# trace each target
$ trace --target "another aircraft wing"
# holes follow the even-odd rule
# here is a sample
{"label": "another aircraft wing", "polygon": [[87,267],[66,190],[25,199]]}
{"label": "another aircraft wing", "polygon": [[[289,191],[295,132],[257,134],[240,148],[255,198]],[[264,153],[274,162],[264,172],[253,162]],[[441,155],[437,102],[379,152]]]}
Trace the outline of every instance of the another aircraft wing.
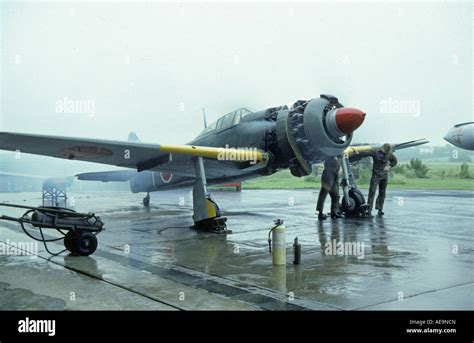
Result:
{"label": "another aircraft wing", "polygon": [[[176,172],[184,168],[189,169],[189,157],[200,156],[220,162],[235,163],[243,163],[248,164],[249,161],[255,161],[259,164],[267,164],[269,157],[268,153],[261,151],[246,149],[229,149],[188,145],[170,145],[148,144],[144,143],[81,138],[75,138],[30,134],[0,132],[0,149],[47,156],[58,158],[78,160],[136,169],[137,171],[148,170],[170,170]],[[232,157],[232,162],[226,157]]]}
{"label": "another aircraft wing", "polygon": [[[350,157],[360,154],[368,153],[375,150],[379,149],[383,144],[362,144],[360,145],[351,145],[343,152]],[[425,139],[417,139],[419,140],[414,140],[406,142],[400,143],[395,143],[391,144],[392,150],[393,151],[404,149],[421,145],[428,143],[430,142]]]}
{"label": "another aircraft wing", "polygon": [[417,139],[419,140],[414,140],[406,142],[400,143],[395,143],[391,144],[392,148],[394,151],[404,149],[413,147],[429,143],[429,141],[425,139]]}

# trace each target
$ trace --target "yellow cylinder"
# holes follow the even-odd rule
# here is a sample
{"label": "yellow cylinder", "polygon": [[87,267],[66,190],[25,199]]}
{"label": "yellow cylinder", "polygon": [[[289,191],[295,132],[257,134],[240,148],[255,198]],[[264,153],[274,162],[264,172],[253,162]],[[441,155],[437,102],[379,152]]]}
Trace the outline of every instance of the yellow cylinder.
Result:
{"label": "yellow cylinder", "polygon": [[277,223],[275,227],[273,228],[272,233],[272,261],[273,265],[286,265],[286,255],[285,232],[285,225]]}
{"label": "yellow cylinder", "polygon": [[273,289],[274,289],[280,292],[284,295],[287,293],[287,280],[286,269],[286,265],[274,265],[273,267],[272,265],[271,279],[272,283],[271,284]]}

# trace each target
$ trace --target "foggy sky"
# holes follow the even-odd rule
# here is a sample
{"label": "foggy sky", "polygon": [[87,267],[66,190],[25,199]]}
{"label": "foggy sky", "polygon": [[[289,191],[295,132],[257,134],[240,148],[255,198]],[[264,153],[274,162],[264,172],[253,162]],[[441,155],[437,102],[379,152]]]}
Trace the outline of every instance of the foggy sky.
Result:
{"label": "foggy sky", "polygon": [[[261,109],[317,97],[321,93],[335,94],[344,105],[367,111],[366,121],[354,136],[354,142],[396,142],[425,137],[435,144],[446,144],[441,138],[454,124],[473,120],[472,47],[473,8],[469,2],[459,3],[242,3],[238,4],[196,3],[171,4],[167,3],[41,3],[3,2],[1,6],[2,34],[1,131],[8,131],[125,140],[130,131],[135,131],[144,141],[171,144],[188,142],[203,129],[202,106],[206,109],[209,122],[236,108],[244,106]],[[95,112],[66,113],[60,109],[63,100],[90,101]],[[414,105],[404,113],[397,106],[404,101]]]}

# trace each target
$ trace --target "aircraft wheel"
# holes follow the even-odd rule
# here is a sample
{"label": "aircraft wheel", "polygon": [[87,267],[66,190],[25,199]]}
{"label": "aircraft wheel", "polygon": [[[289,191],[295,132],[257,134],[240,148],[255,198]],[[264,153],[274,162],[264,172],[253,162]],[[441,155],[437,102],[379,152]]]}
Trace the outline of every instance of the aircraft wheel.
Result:
{"label": "aircraft wheel", "polygon": [[349,191],[349,205],[346,205],[346,201],[345,197],[343,198],[341,206],[343,211],[347,214],[352,215],[357,215],[361,206],[365,204],[365,199],[362,193],[357,189],[352,189],[350,190]]}
{"label": "aircraft wheel", "polygon": [[69,230],[71,231],[68,231],[64,238],[64,245],[67,250],[72,253],[77,253],[77,251],[75,243],[77,238],[76,234],[73,230]]}
{"label": "aircraft wheel", "polygon": [[88,256],[95,252],[96,249],[98,245],[98,242],[96,237],[93,233],[83,231],[79,233],[76,239],[75,244],[76,251],[79,255],[84,256]]}
{"label": "aircraft wheel", "polygon": [[143,198],[143,204],[145,207],[149,207],[150,203],[150,198],[149,193],[147,196]]}

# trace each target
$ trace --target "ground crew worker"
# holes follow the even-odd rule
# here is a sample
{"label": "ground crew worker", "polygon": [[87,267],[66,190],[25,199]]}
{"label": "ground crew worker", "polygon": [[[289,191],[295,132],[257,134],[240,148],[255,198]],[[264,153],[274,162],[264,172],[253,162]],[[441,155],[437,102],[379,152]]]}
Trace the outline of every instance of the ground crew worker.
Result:
{"label": "ground crew worker", "polygon": [[379,190],[375,204],[375,208],[378,212],[379,215],[384,215],[383,208],[388,180],[388,174],[391,168],[395,167],[397,164],[397,159],[391,151],[391,147],[389,143],[384,143],[381,148],[368,154],[373,160],[373,167],[368,196],[368,215],[372,216],[372,211],[376,189],[378,185]]}
{"label": "ground crew worker", "polygon": [[331,198],[331,218],[339,218],[343,217],[339,213],[338,209],[339,195],[339,173],[340,163],[336,157],[333,157],[326,160],[324,164],[324,168],[321,179],[321,188],[318,197],[316,211],[319,212],[318,217],[319,220],[324,220],[328,217],[323,213],[324,203],[327,196],[329,194]]}

